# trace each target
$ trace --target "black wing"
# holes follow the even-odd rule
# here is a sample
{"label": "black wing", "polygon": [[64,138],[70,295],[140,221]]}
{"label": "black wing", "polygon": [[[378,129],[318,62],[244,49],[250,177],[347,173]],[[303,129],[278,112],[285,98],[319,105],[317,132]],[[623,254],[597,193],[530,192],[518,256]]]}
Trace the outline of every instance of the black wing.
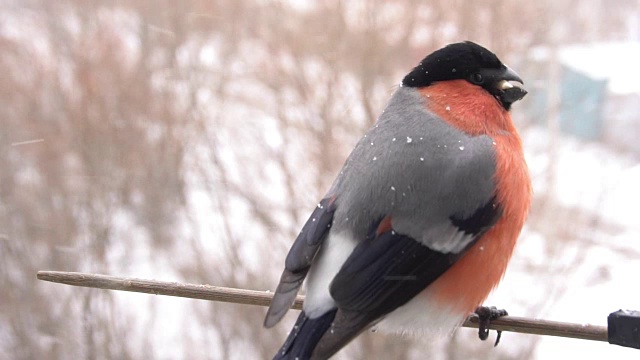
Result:
{"label": "black wing", "polygon": [[332,282],[330,290],[333,298],[341,309],[360,312],[365,312],[374,320],[380,318],[404,304],[427,287],[432,282],[448,269],[460,257],[462,253],[442,253],[431,249],[408,236],[400,234],[391,230],[373,238],[363,242],[356,247]]}

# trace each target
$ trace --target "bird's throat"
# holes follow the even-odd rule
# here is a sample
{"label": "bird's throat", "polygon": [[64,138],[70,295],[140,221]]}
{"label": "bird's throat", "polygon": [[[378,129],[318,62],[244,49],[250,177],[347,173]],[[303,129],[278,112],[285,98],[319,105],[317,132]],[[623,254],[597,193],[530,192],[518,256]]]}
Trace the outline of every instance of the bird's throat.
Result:
{"label": "bird's throat", "polygon": [[485,134],[489,135],[509,133],[517,134],[509,114],[495,97],[482,88],[463,80],[454,80],[435,83],[418,90],[425,101],[425,105],[428,110],[456,128],[470,135],[475,136]]}

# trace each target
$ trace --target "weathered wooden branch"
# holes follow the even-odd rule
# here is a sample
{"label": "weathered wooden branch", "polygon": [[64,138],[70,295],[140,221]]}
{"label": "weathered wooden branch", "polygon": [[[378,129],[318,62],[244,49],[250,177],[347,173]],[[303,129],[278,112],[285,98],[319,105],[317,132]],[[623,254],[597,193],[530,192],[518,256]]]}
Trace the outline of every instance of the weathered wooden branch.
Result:
{"label": "weathered wooden branch", "polygon": [[[182,283],[117,277],[97,274],[70,272],[48,271],[38,271],[37,278],[41,280],[76,286],[154,294],[222,302],[251,305],[268,306],[273,295],[268,291],[259,291],[204,285],[186,284]],[[578,324],[518,317],[506,316],[491,322],[490,328],[494,330],[581,339],[608,342],[607,327],[584,324]],[[478,328],[478,317],[472,314],[463,325],[465,327]],[[298,296],[291,308],[299,310],[302,308],[304,296]]]}

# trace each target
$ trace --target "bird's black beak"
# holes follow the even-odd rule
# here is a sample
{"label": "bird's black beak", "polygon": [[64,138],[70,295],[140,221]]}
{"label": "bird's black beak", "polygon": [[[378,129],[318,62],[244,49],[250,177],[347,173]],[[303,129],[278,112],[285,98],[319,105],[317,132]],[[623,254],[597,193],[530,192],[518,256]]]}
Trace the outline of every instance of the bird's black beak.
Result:
{"label": "bird's black beak", "polygon": [[523,81],[517,73],[508,67],[506,69],[500,77],[500,80],[496,84],[497,91],[497,95],[500,100],[503,104],[511,104],[517,101],[522,99],[527,93],[523,86]]}

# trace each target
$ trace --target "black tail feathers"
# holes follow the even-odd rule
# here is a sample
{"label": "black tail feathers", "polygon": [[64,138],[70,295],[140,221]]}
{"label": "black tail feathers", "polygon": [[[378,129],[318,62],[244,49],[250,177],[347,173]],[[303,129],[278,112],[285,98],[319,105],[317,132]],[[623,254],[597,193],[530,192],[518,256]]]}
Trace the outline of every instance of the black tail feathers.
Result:
{"label": "black tail feathers", "polygon": [[318,343],[324,334],[329,328],[336,314],[336,310],[332,310],[315,319],[311,319],[306,316],[305,311],[301,312],[294,326],[289,335],[280,349],[275,355],[273,360],[301,360],[310,359]]}

